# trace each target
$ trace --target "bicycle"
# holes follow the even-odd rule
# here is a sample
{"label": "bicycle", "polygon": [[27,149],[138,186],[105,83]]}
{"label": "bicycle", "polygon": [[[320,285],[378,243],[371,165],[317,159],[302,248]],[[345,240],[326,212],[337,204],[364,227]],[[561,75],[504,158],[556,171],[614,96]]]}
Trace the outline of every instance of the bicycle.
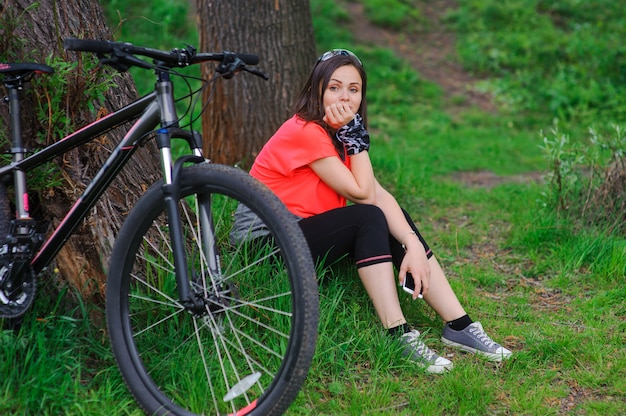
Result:
{"label": "bicycle", "polygon": [[[36,278],[47,266],[139,146],[155,139],[163,168],[163,180],[153,185],[140,197],[124,221],[113,248],[107,276],[106,303],[107,326],[114,356],[127,386],[146,414],[222,414],[255,415],[282,414],[296,397],[306,377],[315,348],[318,316],[318,293],[314,266],[305,240],[294,217],[270,190],[238,168],[211,163],[202,156],[202,140],[198,133],[180,127],[171,77],[184,76],[175,69],[208,61],[219,61],[214,77],[205,84],[244,71],[264,77],[262,73],[246,66],[258,64],[258,56],[231,52],[199,53],[192,47],[163,51],[120,42],[64,39],[65,50],[96,53],[100,63],[124,71],[133,66],[153,70],[156,78],[155,91],[30,155],[23,147],[20,125],[20,91],[35,73],[51,73],[54,69],[38,63],[0,64],[0,76],[6,89],[11,116],[11,163],[0,168],[0,178],[13,177],[15,215],[12,211],[5,184],[0,184],[0,236],[7,236],[0,241],[0,317],[13,318],[23,315],[33,303]],[[87,143],[127,121],[134,123],[57,228],[47,235],[28,212],[26,173],[74,148]],[[228,239],[236,206],[247,206],[263,223],[269,238],[234,244]],[[189,153],[174,159],[171,148],[172,139],[181,139],[188,144]]]}

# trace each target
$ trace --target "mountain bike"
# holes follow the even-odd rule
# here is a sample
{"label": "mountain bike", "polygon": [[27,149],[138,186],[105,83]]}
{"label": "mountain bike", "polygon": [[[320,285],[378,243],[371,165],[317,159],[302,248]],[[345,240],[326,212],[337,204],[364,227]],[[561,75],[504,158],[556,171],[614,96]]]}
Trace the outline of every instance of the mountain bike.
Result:
{"label": "mountain bike", "polygon": [[[63,41],[66,50],[96,53],[100,64],[124,71],[133,66],[153,70],[156,80],[155,91],[44,148],[29,154],[24,148],[20,123],[20,91],[35,74],[54,72],[50,66],[32,63],[0,64],[0,78],[6,89],[11,118],[11,162],[0,168],[0,258],[0,318],[16,318],[27,312],[35,297],[36,277],[45,269],[138,148],[153,139],[158,146],[163,178],[140,197],[122,224],[113,248],[106,281],[106,317],[110,341],[117,364],[130,391],[147,414],[221,414],[256,415],[283,414],[296,396],[308,372],[317,339],[318,295],[314,266],[305,240],[295,218],[268,188],[238,168],[211,163],[203,156],[201,135],[180,125],[172,77],[187,77],[180,72],[182,67],[209,61],[218,61],[214,76],[203,87],[243,71],[265,77],[263,73],[247,66],[258,64],[258,56],[231,52],[199,53],[192,47],[164,51],[121,42],[69,39]],[[28,211],[27,173],[68,151],[89,142],[129,121],[133,124],[55,230],[47,230]],[[235,244],[229,237],[236,207],[246,206],[262,223],[267,235],[262,239],[251,238]],[[180,139],[189,146],[188,153],[174,158],[171,141]]]}

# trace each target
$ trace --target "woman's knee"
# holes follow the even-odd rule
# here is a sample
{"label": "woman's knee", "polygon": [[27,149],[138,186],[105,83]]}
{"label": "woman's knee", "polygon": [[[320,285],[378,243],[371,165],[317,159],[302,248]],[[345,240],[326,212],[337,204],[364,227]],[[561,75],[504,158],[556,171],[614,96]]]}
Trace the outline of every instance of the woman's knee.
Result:
{"label": "woman's knee", "polygon": [[362,223],[370,225],[376,224],[388,228],[386,219],[384,214],[382,210],[378,207],[374,205],[368,204],[358,204],[354,205],[355,217],[359,219]]}

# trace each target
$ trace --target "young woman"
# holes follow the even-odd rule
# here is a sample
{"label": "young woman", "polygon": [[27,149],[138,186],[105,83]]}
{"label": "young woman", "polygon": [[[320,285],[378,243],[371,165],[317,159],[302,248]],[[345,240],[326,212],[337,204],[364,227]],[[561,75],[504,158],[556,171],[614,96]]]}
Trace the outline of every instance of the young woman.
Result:
{"label": "young woman", "polygon": [[[380,185],[375,177],[368,152],[370,141],[367,129],[366,73],[360,60],[351,51],[337,49],[321,54],[297,101],[295,115],[284,123],[265,145],[255,160],[250,173],[274,191],[292,213],[300,218],[299,223],[307,240],[314,259],[330,264],[348,254],[354,259],[359,276],[384,327],[403,342],[405,354],[430,372],[437,373],[452,369],[452,363],[429,349],[423,342],[418,331],[410,328],[400,307],[394,273],[395,264],[400,284],[410,275],[416,283],[413,299],[421,297],[445,320],[442,342],[498,362],[511,356],[511,351],[494,342],[485,332],[479,322],[473,322],[463,308],[450,286],[437,260],[406,211],[401,208],[393,196]],[[244,215],[235,222],[239,238],[249,234],[250,222],[243,219]]]}

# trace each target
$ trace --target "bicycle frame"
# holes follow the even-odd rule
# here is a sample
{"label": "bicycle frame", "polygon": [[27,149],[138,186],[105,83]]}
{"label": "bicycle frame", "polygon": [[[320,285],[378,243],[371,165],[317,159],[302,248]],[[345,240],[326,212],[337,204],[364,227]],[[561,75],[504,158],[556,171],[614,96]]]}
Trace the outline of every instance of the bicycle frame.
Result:
{"label": "bicycle frame", "polygon": [[[189,143],[195,158],[201,157],[201,144],[192,132],[168,127],[174,125],[177,120],[172,93],[172,85],[168,73],[159,71],[156,91],[149,94],[126,106],[88,125],[30,156],[24,158],[19,129],[15,130],[19,123],[12,123],[13,143],[14,160],[11,164],[0,168],[0,177],[12,174],[15,179],[17,219],[29,219],[25,173],[76,147],[86,144],[108,131],[124,123],[138,118],[98,171],[83,193],[75,202],[59,225],[44,242],[31,261],[32,270],[38,275],[49,264],[128,161],[139,146],[143,144],[157,125],[166,126],[157,130],[156,135],[157,144],[160,149],[165,186],[173,183],[173,170],[170,148],[170,139],[174,130],[177,137],[186,139]],[[19,111],[14,111],[11,116],[19,119]],[[10,94],[17,94],[17,91],[10,90]],[[184,264],[184,257],[177,261]],[[10,100],[11,104],[18,101]],[[15,137],[19,137],[17,144]]]}
{"label": "bicycle frame", "polygon": [[[44,272],[92,211],[141,145],[156,143],[162,168],[155,184],[139,196],[116,234],[106,273],[106,318],[113,354],[126,384],[146,414],[282,414],[292,402],[305,379],[314,352],[319,311],[315,271],[308,246],[296,219],[272,191],[241,169],[213,164],[203,157],[201,134],[180,128],[171,76],[182,76],[187,82],[188,113],[194,118],[195,105],[200,105],[197,94],[207,91],[207,101],[213,97],[213,82],[245,71],[268,80],[263,72],[245,67],[259,63],[257,55],[222,52],[197,53],[193,46],[162,51],[121,42],[69,38],[62,41],[65,50],[96,53],[99,63],[123,72],[134,66],[154,71],[155,91],[37,151],[26,152],[21,131],[19,90],[36,74],[53,74],[51,66],[33,63],[0,63],[0,83],[7,87],[11,129],[10,162],[0,168],[0,320],[18,326],[37,296],[37,277]],[[35,209],[29,207],[27,182],[41,169],[101,137],[112,129],[124,129],[125,135],[98,162],[97,170],[82,192],[50,228],[38,220]],[[269,235],[262,240],[235,241],[231,236],[240,207],[248,207],[266,227]],[[175,69],[210,61],[219,62],[211,80],[181,74]],[[183,155],[172,155],[172,140],[181,138],[188,143]],[[187,80],[203,81],[198,89]],[[12,176],[11,193],[4,189]],[[9,211],[14,202],[15,214]]]}
{"label": "bicycle frame", "polygon": [[81,196],[77,200],[62,220],[60,224],[35,255],[31,264],[35,273],[39,273],[48,265],[99,198],[135,151],[137,145],[141,144],[141,138],[157,124],[159,112],[155,100],[155,94],[152,93],[127,106],[120,109],[94,122],[57,142],[34,154],[0,169],[0,177],[9,174],[15,174],[16,192],[17,218],[28,218],[27,203],[28,193],[20,195],[18,190],[26,191],[17,174],[27,172],[76,147],[90,142],[104,133],[120,125],[127,120],[136,118],[143,111],[144,113],[115,148]]}

